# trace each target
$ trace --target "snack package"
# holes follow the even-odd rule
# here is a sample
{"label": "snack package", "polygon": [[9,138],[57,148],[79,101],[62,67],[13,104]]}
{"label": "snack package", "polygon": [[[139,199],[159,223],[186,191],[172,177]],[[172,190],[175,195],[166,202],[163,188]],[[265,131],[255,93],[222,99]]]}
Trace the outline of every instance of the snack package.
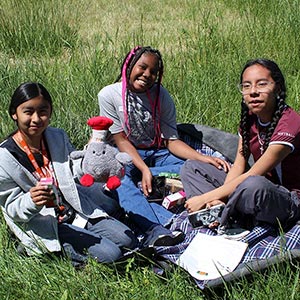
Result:
{"label": "snack package", "polygon": [[176,205],[178,205],[182,204],[185,200],[186,195],[184,191],[182,190],[173,194],[171,194],[165,197],[162,203],[162,206],[166,208],[166,209],[170,209]]}
{"label": "snack package", "polygon": [[42,178],[40,179],[40,183],[45,186],[48,186],[49,191],[50,190],[52,189],[55,196],[55,198],[51,201],[49,201],[46,205],[47,208],[52,207],[57,207],[58,205],[58,198],[57,189],[55,185],[53,183],[53,178],[49,177],[47,178]]}
{"label": "snack package", "polygon": [[162,172],[161,172],[157,175],[160,176],[164,176],[165,178],[174,179],[178,179],[178,180],[180,179],[180,175],[178,173]]}
{"label": "snack package", "polygon": [[212,223],[216,221],[219,221],[219,219],[225,206],[224,204],[220,204],[214,206],[210,208],[203,209],[189,214],[188,217],[191,224],[194,228],[202,226],[207,226]]}
{"label": "snack package", "polygon": [[182,182],[179,179],[167,178],[165,180],[165,187],[168,192],[172,194],[181,191],[179,190],[183,190],[183,186]]}

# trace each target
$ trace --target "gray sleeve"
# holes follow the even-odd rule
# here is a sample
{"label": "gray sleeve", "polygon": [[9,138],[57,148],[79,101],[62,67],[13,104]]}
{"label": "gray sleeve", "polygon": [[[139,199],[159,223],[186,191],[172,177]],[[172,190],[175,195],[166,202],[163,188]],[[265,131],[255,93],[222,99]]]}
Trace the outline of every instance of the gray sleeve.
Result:
{"label": "gray sleeve", "polygon": [[32,200],[30,196],[30,191],[26,192],[21,189],[7,173],[6,176],[4,172],[5,171],[1,170],[0,181],[0,203],[2,207],[7,214],[12,219],[17,222],[29,222],[35,215],[39,213],[43,206],[37,206]]}
{"label": "gray sleeve", "polygon": [[123,118],[123,110],[121,90],[121,86],[118,86],[118,84],[114,84],[104,87],[98,94],[98,102],[100,110],[100,116],[104,116],[110,118],[114,122],[110,129],[112,134],[118,133],[124,131],[122,124]]}
{"label": "gray sleeve", "polygon": [[162,138],[167,139],[178,139],[177,125],[176,120],[176,110],[174,102],[172,98],[168,92],[165,88],[161,87],[160,96],[161,105],[160,109],[161,121],[161,128]]}

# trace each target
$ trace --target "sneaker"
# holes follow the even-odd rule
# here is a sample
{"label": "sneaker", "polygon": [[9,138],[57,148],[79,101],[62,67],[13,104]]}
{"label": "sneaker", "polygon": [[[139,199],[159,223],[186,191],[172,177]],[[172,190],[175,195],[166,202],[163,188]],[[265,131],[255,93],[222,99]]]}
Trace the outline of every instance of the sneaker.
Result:
{"label": "sneaker", "polygon": [[179,231],[174,231],[167,234],[159,235],[153,243],[153,246],[171,246],[176,245],[182,242],[183,241],[185,236],[183,232]]}
{"label": "sneaker", "polygon": [[146,239],[144,243],[144,247],[147,246],[172,246],[177,244],[183,241],[185,236],[183,232],[179,231],[173,231],[173,232],[166,228],[161,225],[155,225],[155,226],[151,228],[147,233],[146,231]]}
{"label": "sneaker", "polygon": [[223,235],[220,235],[227,239],[236,240],[238,241],[242,239],[247,236],[250,232],[251,231],[241,228],[230,228],[232,229],[227,229]]}
{"label": "sneaker", "polygon": [[116,263],[128,262],[128,259],[133,258],[135,258],[135,261],[138,262],[145,262],[150,260],[154,260],[155,254],[155,249],[152,247],[146,247],[142,249],[137,248],[124,253],[124,255],[117,260]]}

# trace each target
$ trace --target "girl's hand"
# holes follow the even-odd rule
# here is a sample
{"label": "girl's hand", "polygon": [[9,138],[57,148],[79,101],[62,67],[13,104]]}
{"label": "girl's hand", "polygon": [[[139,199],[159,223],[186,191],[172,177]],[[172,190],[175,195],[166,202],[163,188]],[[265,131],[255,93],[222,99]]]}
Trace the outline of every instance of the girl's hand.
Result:
{"label": "girl's hand", "polygon": [[146,197],[150,196],[149,195],[152,191],[152,179],[153,177],[151,172],[149,168],[146,169],[146,170],[142,172],[142,186],[143,192]]}
{"label": "girl's hand", "polygon": [[38,206],[46,205],[48,202],[52,202],[54,200],[55,196],[52,189],[47,186],[39,184],[38,182],[37,186],[31,188],[29,192],[33,202]]}
{"label": "girl's hand", "polygon": [[213,206],[220,204],[224,204],[224,202],[220,200],[215,199],[210,201],[207,195],[208,194],[201,194],[203,195],[195,196],[187,200],[185,204],[185,208],[187,209],[188,213],[194,212],[198,210],[206,208],[210,208]]}
{"label": "girl's hand", "polygon": [[208,209],[214,206],[221,204],[225,204],[223,201],[219,200],[213,200],[211,201],[206,204],[206,208],[208,208]]}
{"label": "girl's hand", "polygon": [[219,169],[223,169],[226,173],[230,170],[231,167],[229,163],[226,161],[222,159],[217,157],[207,156],[205,154],[203,161],[213,165]]}
{"label": "girl's hand", "polygon": [[202,195],[196,196],[195,196],[187,200],[184,205],[188,212],[189,213],[194,212],[203,208],[205,208],[206,204],[208,201],[205,196],[205,194]]}

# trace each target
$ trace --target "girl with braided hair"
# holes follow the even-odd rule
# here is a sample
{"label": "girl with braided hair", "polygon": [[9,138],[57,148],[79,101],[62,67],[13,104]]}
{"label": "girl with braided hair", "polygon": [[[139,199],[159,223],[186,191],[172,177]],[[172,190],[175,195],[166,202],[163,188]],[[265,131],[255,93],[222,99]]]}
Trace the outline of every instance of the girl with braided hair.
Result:
{"label": "girl with braided hair", "polygon": [[[175,244],[182,240],[183,234],[177,232],[173,233],[164,227],[172,217],[172,213],[156,203],[149,203],[146,198],[152,191],[152,178],[162,172],[179,172],[184,159],[193,159],[202,161],[227,170],[228,164],[219,158],[206,156],[197,152],[179,139],[176,126],[176,114],[174,102],[168,92],[161,84],[164,67],[162,58],[159,51],[150,47],[138,47],[133,48],[126,56],[121,67],[121,73],[117,80],[122,80],[103,88],[98,95],[100,114],[113,120],[114,124],[109,128],[119,150],[128,153],[132,158],[132,165],[126,167],[126,175],[122,181],[122,185],[117,189],[120,204],[131,218],[146,235],[145,245],[170,245]],[[141,180],[143,194],[135,183]]]}
{"label": "girl with braided hair", "polygon": [[[230,219],[235,219],[244,227],[251,228],[261,222],[277,226],[279,221],[284,228],[289,226],[300,217],[299,201],[300,197],[300,173],[297,168],[300,164],[300,116],[290,107],[285,103],[286,93],[285,81],[281,71],[276,63],[267,59],[258,59],[247,62],[241,74],[239,88],[242,95],[239,145],[234,164],[227,175],[221,170],[210,168],[210,165],[188,160],[182,168],[181,176],[187,196],[186,208],[190,212],[196,211],[206,206],[210,207],[223,202],[227,203],[221,217],[220,225],[227,226]],[[251,168],[247,168],[247,163],[251,154],[255,162]]]}

